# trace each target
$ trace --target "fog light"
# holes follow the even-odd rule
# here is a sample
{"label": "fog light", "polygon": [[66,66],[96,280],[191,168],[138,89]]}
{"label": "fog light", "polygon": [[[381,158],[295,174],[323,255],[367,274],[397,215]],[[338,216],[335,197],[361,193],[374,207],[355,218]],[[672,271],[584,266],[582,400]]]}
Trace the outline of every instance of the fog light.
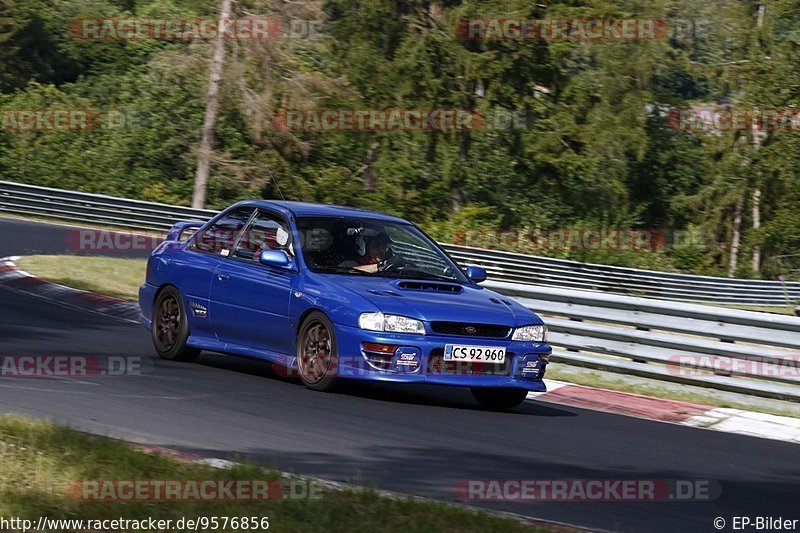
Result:
{"label": "fog light", "polygon": [[363,343],[363,347],[365,351],[374,352],[376,353],[393,355],[399,346],[393,345],[382,344],[376,343]]}
{"label": "fog light", "polygon": [[369,364],[378,369],[386,371],[391,369],[393,360],[398,346],[378,343],[369,343],[367,342],[362,344],[363,354],[369,363]]}

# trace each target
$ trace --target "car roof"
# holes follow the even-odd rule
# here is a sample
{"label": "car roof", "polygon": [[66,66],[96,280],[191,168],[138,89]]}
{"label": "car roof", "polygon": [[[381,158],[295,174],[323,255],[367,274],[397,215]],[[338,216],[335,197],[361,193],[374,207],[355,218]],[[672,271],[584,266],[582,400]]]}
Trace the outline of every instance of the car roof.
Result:
{"label": "car roof", "polygon": [[235,205],[252,205],[259,207],[278,209],[283,212],[289,212],[296,216],[301,217],[306,216],[367,218],[394,222],[404,224],[410,224],[410,222],[404,219],[383,213],[352,207],[344,206],[280,200],[251,200],[249,201],[240,202]]}

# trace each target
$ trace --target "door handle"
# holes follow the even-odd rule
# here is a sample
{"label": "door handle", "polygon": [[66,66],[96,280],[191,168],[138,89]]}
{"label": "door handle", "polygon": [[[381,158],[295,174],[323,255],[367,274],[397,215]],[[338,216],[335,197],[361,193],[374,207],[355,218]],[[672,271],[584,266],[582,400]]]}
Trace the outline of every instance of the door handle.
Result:
{"label": "door handle", "polygon": [[225,283],[229,280],[230,276],[227,274],[217,274],[217,278],[219,282]]}

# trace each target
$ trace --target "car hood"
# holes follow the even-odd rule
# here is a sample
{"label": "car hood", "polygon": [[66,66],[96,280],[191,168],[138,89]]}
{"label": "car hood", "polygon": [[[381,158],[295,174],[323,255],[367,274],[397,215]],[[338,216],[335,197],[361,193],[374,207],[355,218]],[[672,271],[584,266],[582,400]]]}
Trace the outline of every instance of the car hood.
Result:
{"label": "car hood", "polygon": [[426,321],[450,321],[493,324],[515,326],[542,323],[541,319],[530,310],[506,297],[479,286],[406,279],[372,278],[361,276],[331,275],[336,277],[336,284],[353,292],[369,301],[385,313],[406,316]]}

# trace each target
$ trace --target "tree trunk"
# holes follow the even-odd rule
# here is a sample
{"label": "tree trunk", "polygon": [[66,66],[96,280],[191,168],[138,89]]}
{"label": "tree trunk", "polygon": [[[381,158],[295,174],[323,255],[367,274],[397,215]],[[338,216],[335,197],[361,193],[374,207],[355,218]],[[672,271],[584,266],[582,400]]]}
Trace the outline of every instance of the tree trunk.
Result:
{"label": "tree trunk", "polygon": [[[459,166],[462,167],[466,165],[468,161],[469,150],[471,143],[471,136],[469,131],[460,133],[459,146]],[[461,209],[464,199],[464,197],[460,182],[462,174],[463,173],[459,172],[458,182],[452,184],[451,195],[451,208],[454,213],[457,213]]]}
{"label": "tree trunk", "polygon": [[[758,186],[754,189],[752,201],[753,201],[752,214],[753,221],[752,226],[753,230],[758,230],[760,227],[760,205],[761,191]],[[761,252],[760,247],[757,243],[753,248],[752,267],[753,272],[757,274],[760,270],[760,264]]]}
{"label": "tree trunk", "polygon": [[377,140],[370,144],[368,149],[364,164],[364,188],[367,192],[376,190],[377,180],[373,166],[376,159],[377,159],[380,146],[381,146],[380,141]]}
{"label": "tree trunk", "polygon": [[[757,183],[753,191],[752,203],[752,228],[757,231],[760,227],[760,204],[761,192],[760,187]],[[757,275],[760,270],[761,251],[759,245],[755,244],[753,248],[752,263],[752,267],[753,273]],[[758,5],[757,16],[757,28],[761,30],[764,24],[767,6],[763,2]],[[752,129],[754,148],[756,152],[760,148],[761,140],[761,132],[754,122]]]}
{"label": "tree trunk", "polygon": [[455,213],[459,212],[462,206],[463,202],[463,195],[461,189],[458,187],[454,187],[451,191],[451,210]]}
{"label": "tree trunk", "polygon": [[211,156],[214,142],[214,129],[219,107],[219,94],[225,57],[225,42],[224,38],[225,20],[231,18],[232,0],[222,0],[218,25],[218,36],[215,42],[206,100],[206,107],[199,150],[192,203],[192,208],[201,209],[205,207]]}
{"label": "tree trunk", "polygon": [[741,232],[740,233],[744,198],[743,194],[739,196],[736,204],[734,213],[732,237],[728,273],[728,277],[733,277],[737,268],[738,256],[740,244]]}
{"label": "tree trunk", "polygon": [[758,5],[757,16],[757,28],[761,29],[763,26],[767,8],[766,3],[761,3]]}

